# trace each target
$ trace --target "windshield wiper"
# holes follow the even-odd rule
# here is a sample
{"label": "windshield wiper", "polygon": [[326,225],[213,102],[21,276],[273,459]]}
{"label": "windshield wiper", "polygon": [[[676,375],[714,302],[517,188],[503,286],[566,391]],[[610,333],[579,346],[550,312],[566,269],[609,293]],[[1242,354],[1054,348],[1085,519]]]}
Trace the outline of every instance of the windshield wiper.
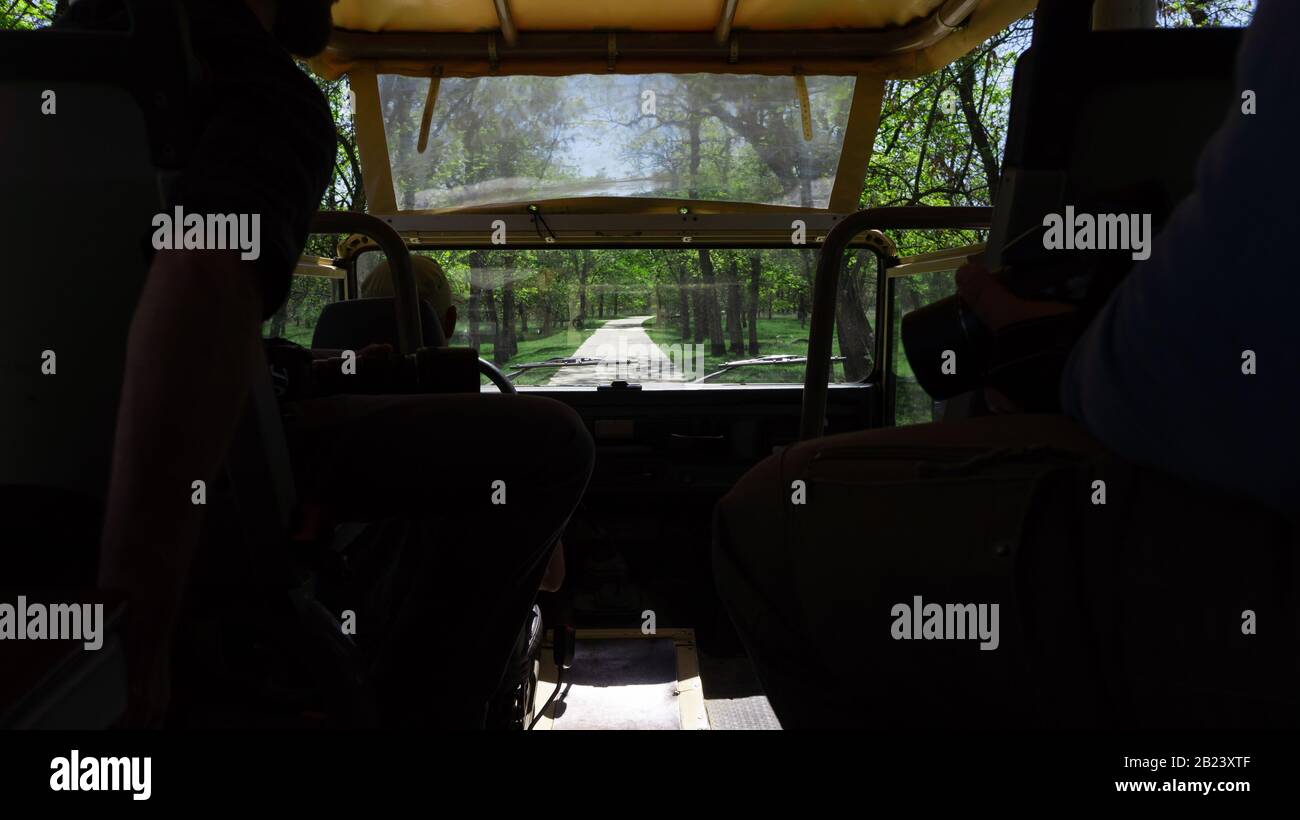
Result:
{"label": "windshield wiper", "polygon": [[[720,365],[720,369],[694,380],[695,383],[700,383],[743,367],[790,364],[806,364],[807,356],[787,354],[775,354],[761,357],[726,362]],[[835,356],[831,358],[832,363],[845,361],[845,356]]]}
{"label": "windshield wiper", "polygon": [[[586,357],[555,357],[548,360],[511,365],[507,378],[512,380],[524,373],[537,369],[579,367],[599,365],[608,363],[615,366],[633,363],[628,361],[607,362],[604,358]],[[794,364],[805,364],[807,360],[805,355],[777,354],[753,358],[726,362],[720,365],[720,369],[695,379],[690,383],[702,383],[721,375],[743,367]],[[832,363],[845,361],[845,356],[836,356],[831,359]]]}
{"label": "windshield wiper", "polygon": [[511,372],[507,373],[507,378],[512,380],[517,376],[534,369],[571,367],[596,365],[604,363],[605,359],[590,357],[556,357],[543,361],[517,364],[510,366]]}

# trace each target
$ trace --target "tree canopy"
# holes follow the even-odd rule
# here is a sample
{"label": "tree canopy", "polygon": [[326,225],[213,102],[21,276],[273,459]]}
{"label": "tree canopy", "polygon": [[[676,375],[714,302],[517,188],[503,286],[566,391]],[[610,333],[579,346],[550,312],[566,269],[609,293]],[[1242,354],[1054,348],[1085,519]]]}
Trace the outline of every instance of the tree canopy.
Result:
{"label": "tree canopy", "polygon": [[[852,96],[852,78],[806,78],[810,132],[806,132],[794,78],[657,74],[590,78],[498,77],[442,80],[425,151],[418,144],[428,79],[381,76],[380,89],[398,204],[404,209],[556,196],[625,195],[729,199],[825,207]],[[805,342],[816,250],[683,250],[482,250],[437,252],[462,302],[459,340],[481,348],[501,364],[572,348],[605,319],[645,314],[655,342],[703,344],[711,363],[769,354],[801,353]],[[990,205],[997,193],[1014,64],[1031,40],[1032,19],[1014,23],[947,67],[917,79],[889,81],[858,207]],[[868,253],[851,252],[845,264],[837,316],[837,379],[862,379],[872,368],[877,270]],[[331,82],[315,79],[334,113],[339,149],[321,209],[367,209],[346,78]],[[290,298],[267,328],[308,343],[319,310],[335,296],[328,280],[295,276]],[[1253,14],[1254,0],[1158,0],[1160,26],[1245,25]],[[0,0],[0,29],[37,29],[50,24],[58,10],[56,0]],[[974,231],[903,231],[891,235],[903,256],[980,242],[984,236]],[[898,282],[896,311],[905,312],[952,292],[950,273],[906,277]],[[733,380],[799,380],[803,368],[797,366],[728,375]],[[332,258],[338,237],[315,236],[305,252]],[[900,397],[901,412],[924,415],[923,396]]]}

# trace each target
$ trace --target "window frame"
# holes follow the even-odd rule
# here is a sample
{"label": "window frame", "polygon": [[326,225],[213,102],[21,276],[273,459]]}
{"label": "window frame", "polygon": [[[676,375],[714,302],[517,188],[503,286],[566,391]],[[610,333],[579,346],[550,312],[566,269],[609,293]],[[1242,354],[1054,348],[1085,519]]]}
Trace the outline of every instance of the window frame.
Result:
{"label": "window frame", "polygon": [[[784,244],[741,238],[729,241],[708,241],[684,243],[645,242],[641,243],[615,242],[568,243],[512,242],[507,245],[494,245],[488,240],[447,245],[408,240],[407,247],[411,253],[462,250],[608,250],[687,249],[704,248],[714,250],[803,250],[821,255],[820,241],[823,236],[814,236],[810,225],[808,235],[810,240],[805,247],[790,245],[787,231]],[[865,232],[851,243],[845,251],[862,249],[870,251],[874,256],[876,283],[871,318],[877,327],[884,309],[882,281],[891,258],[882,252],[878,239],[867,237]],[[839,388],[879,384],[881,355],[886,344],[880,333],[876,332],[873,339],[871,369],[867,376],[857,381],[836,382],[828,381],[828,387]],[[373,244],[354,248],[346,258],[334,260],[345,267],[353,299],[360,298],[358,280],[358,262],[364,254],[383,251]],[[704,388],[713,389],[799,387],[797,382],[763,382],[752,384],[720,383],[684,383],[654,389],[696,390]],[[536,385],[518,385],[521,392],[546,388]],[[593,384],[582,388],[596,390],[600,385]],[[811,292],[809,293],[810,325],[811,331]]]}

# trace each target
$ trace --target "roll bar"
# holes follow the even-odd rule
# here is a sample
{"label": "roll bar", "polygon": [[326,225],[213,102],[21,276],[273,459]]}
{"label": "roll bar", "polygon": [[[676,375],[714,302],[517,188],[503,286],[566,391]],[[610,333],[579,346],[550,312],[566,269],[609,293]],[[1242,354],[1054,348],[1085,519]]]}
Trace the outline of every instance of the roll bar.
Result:
{"label": "roll bar", "polygon": [[844,252],[854,237],[868,229],[988,229],[992,220],[992,209],[987,207],[888,207],[862,210],[847,217],[831,230],[822,244],[816,266],[804,383],[800,435],[802,441],[823,435],[833,344],[835,310]]}
{"label": "roll bar", "polygon": [[422,331],[419,308],[419,299],[408,247],[397,231],[384,221],[372,215],[353,211],[319,211],[312,220],[311,233],[361,234],[375,240],[388,259],[393,278],[399,349],[400,354],[414,354],[422,345]]}

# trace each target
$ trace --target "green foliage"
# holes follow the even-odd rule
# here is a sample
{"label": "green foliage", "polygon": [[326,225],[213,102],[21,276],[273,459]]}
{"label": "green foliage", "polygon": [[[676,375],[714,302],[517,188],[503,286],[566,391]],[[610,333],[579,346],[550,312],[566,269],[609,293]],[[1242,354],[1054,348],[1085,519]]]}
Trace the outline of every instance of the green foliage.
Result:
{"label": "green foliage", "polygon": [[1255,10],[1256,0],[1159,0],[1158,11],[1158,24],[1164,27],[1244,26],[1249,24]]}
{"label": "green foliage", "polygon": [[0,0],[0,30],[30,30],[48,26],[54,19],[57,3],[53,0]]}
{"label": "green foliage", "polygon": [[[500,366],[504,372],[510,373],[512,367],[521,364],[545,361],[549,359],[570,356],[597,328],[593,327],[583,330],[563,329],[544,336],[531,337],[518,343],[518,352],[512,355]],[[513,380],[516,385],[544,385],[558,372],[555,368],[537,369],[522,373]],[[493,359],[495,351],[492,343],[486,343],[479,347],[479,356],[488,359]],[[489,383],[485,376],[482,383]]]}
{"label": "green foliage", "polygon": [[[792,77],[734,78],[694,74],[615,78],[604,85],[540,77],[444,79],[425,152],[417,144],[429,80],[385,75],[379,81],[399,208],[440,207],[491,194],[564,189],[588,193],[605,160],[651,183],[654,195],[815,204],[828,195],[820,169],[835,166],[853,88],[845,78],[807,78],[814,139],[805,141]],[[454,342],[473,344],[502,364],[570,354],[601,322],[615,316],[650,315],[649,332],[658,340],[706,344],[709,364],[759,355],[803,352],[816,250],[486,250],[437,252],[460,301],[461,322]],[[1015,60],[1030,42],[1031,20],[1016,22],[949,66],[924,77],[888,82],[859,207],[990,205],[996,195]],[[836,378],[860,378],[870,369],[877,271],[853,253],[846,261],[836,321],[838,350],[851,360],[836,370]],[[335,117],[339,149],[321,209],[367,210],[347,81],[316,80]],[[295,276],[289,299],[265,329],[307,344],[322,307],[335,298],[333,281]],[[1248,24],[1255,0],[1158,0],[1159,25],[1174,27]],[[905,278],[896,283],[896,310],[907,311],[953,292],[950,272]],[[56,13],[55,0],[0,0],[0,29],[35,29],[49,25]],[[983,241],[977,231],[902,231],[891,234],[904,256]],[[900,385],[899,421],[928,418],[928,401]],[[312,236],[304,253],[332,259],[340,236]],[[779,375],[797,381],[802,367],[783,373],[764,367],[724,378],[741,380]],[[637,105],[643,88],[657,92],[657,113],[648,119]],[[622,133],[616,147],[593,144],[592,134]],[[897,354],[899,384],[908,385],[905,359]],[[583,88],[606,88],[606,98],[584,98]],[[611,179],[609,193],[634,180]]]}
{"label": "green foliage", "polygon": [[[426,112],[432,84],[428,78],[382,75],[379,80],[380,100],[398,207],[407,210],[606,194],[723,199],[824,206],[848,116],[853,79],[844,77],[809,77],[808,82],[813,139],[804,140],[793,77],[693,74],[650,74],[646,75],[579,75],[567,77],[495,76],[438,80],[434,108]],[[426,150],[418,148],[426,113],[429,117]],[[653,100],[653,113],[642,106],[646,94]]]}

